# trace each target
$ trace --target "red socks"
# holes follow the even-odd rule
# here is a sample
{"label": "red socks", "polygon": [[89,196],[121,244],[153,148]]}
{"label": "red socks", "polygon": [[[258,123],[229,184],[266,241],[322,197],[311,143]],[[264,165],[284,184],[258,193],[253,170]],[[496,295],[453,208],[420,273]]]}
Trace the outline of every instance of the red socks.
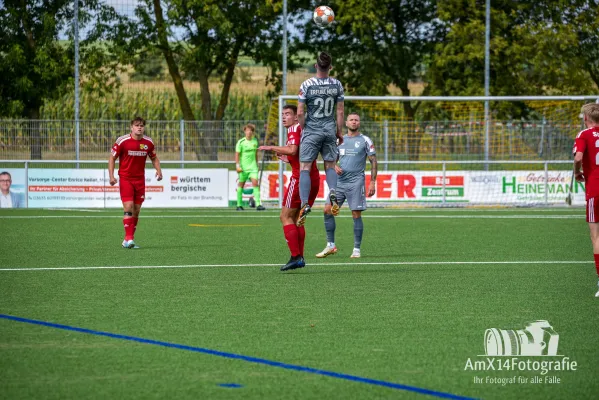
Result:
{"label": "red socks", "polygon": [[298,233],[299,249],[300,254],[303,258],[304,254],[304,246],[306,233],[305,231],[305,227],[303,226],[297,228]]}
{"label": "red socks", "polygon": [[135,228],[135,223],[134,218],[128,217],[130,218],[123,218],[123,222],[125,233],[125,240],[133,240],[134,236]]}
{"label": "red socks", "polygon": [[284,235],[292,257],[296,257],[296,256],[300,255],[300,251],[299,238],[298,230],[295,224],[283,225]]}
{"label": "red socks", "polygon": [[599,277],[599,254],[594,254],[595,267],[596,267],[597,274]]}
{"label": "red socks", "polygon": [[133,236],[135,233],[136,229],[139,218],[137,217],[133,217]]}

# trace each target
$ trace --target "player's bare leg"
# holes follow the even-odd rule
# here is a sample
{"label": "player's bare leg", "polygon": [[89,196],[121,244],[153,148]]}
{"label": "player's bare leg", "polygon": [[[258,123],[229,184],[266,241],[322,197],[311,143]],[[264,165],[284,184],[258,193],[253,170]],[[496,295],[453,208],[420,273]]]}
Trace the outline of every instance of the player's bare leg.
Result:
{"label": "player's bare leg", "polygon": [[361,258],[361,252],[360,248],[362,239],[363,229],[363,223],[361,217],[361,212],[363,211],[357,210],[352,210],[352,215],[354,227],[354,247],[350,258]]}
{"label": "player's bare leg", "polygon": [[[599,278],[599,223],[589,223],[590,234],[593,246],[593,251],[595,261],[596,271]],[[595,297],[599,297],[599,289],[595,296]],[[598,284],[599,287],[599,281]]]}
{"label": "player's bare leg", "polygon": [[304,267],[305,263],[304,259],[301,253],[299,240],[298,229],[296,222],[299,216],[299,209],[293,208],[282,207],[280,217],[281,222],[283,226],[285,237],[291,253],[291,257],[285,265],[281,267],[281,271],[291,270]]}
{"label": "player's bare leg", "polygon": [[315,255],[318,258],[324,258],[330,255],[335,255],[338,251],[335,245],[334,235],[335,233],[336,225],[334,216],[332,214],[332,206],[329,204],[325,204],[324,213],[324,221],[327,238],[327,244],[323,250]]}

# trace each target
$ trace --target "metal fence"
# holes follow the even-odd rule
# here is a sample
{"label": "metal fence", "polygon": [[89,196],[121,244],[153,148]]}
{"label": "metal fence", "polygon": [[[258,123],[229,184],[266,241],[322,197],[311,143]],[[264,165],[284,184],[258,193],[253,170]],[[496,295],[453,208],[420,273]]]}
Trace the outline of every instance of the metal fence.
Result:
{"label": "metal fence", "polygon": [[[93,160],[106,158],[110,148],[117,138],[129,132],[129,121],[79,121],[80,134],[77,138],[75,120],[0,120],[0,160],[26,160],[31,159],[54,160]],[[421,121],[415,129],[422,134],[417,138],[409,135],[410,127],[407,121],[362,122],[361,131],[373,139],[380,161],[405,160],[413,148],[417,146],[420,160],[481,160],[485,151],[484,121],[472,120],[454,120],[450,121]],[[277,132],[273,132],[267,138],[264,128],[267,121],[256,120],[252,121],[147,121],[146,133],[155,143],[161,159],[177,161],[227,161],[234,160],[236,142],[243,137],[243,126],[248,123],[256,124],[256,133],[261,143],[277,144],[279,140]],[[577,124],[565,124],[561,121],[494,121],[490,127],[489,144],[491,160],[534,160],[569,159],[574,136],[582,128]]]}
{"label": "metal fence", "polygon": [[[118,137],[130,132],[130,121],[79,121],[79,137],[76,133],[76,122],[72,120],[0,120],[0,159],[5,160],[16,159],[20,160],[33,159],[60,160],[93,160],[106,158],[111,147]],[[223,161],[234,160],[235,143],[243,136],[243,126],[249,122],[257,126],[257,135],[263,140],[264,121],[147,121],[146,134],[152,138],[162,160],[218,160]]]}

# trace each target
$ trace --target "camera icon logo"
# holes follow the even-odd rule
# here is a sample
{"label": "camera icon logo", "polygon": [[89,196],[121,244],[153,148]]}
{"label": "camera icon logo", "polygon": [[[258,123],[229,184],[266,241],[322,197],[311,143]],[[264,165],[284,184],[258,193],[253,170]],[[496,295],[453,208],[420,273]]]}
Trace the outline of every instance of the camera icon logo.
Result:
{"label": "camera icon logo", "polygon": [[526,325],[524,329],[510,330],[492,328],[485,330],[484,341],[485,351],[487,356],[557,356],[559,336],[547,320],[537,320]]}

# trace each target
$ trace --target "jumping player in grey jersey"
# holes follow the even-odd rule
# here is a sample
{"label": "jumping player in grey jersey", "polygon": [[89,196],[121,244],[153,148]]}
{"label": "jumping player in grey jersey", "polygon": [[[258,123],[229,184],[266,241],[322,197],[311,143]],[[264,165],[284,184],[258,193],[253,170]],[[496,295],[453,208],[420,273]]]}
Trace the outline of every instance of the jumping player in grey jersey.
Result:
{"label": "jumping player in grey jersey", "polygon": [[339,209],[336,193],[337,179],[335,167],[338,156],[337,144],[343,144],[342,128],[344,117],[344,92],[342,84],[336,79],[329,77],[329,73],[332,67],[332,58],[328,53],[320,52],[315,65],[317,72],[316,76],[305,81],[301,84],[298,98],[297,117],[302,130],[301,144],[299,152],[300,160],[300,173],[299,186],[301,205],[297,226],[303,226],[307,216],[311,209],[308,203],[311,188],[310,169],[320,153],[323,159],[327,184],[329,188],[329,200],[332,205],[331,211],[333,215],[338,215]]}
{"label": "jumping player in grey jersey", "polygon": [[[376,189],[377,165],[376,152],[372,141],[369,137],[360,133],[360,116],[355,113],[349,113],[346,123],[348,132],[339,148],[339,165],[335,167],[339,176],[337,188],[337,199],[341,207],[346,199],[352,213],[354,229],[354,248],[350,258],[358,258],[362,255],[360,249],[363,232],[363,222],[360,215],[366,208],[365,178],[366,158],[371,162],[371,179],[368,191],[368,197],[374,196]],[[336,226],[331,204],[327,202],[324,212],[324,221],[327,238],[327,245],[324,250],[316,255],[317,258],[323,258],[337,253],[334,237]]]}

